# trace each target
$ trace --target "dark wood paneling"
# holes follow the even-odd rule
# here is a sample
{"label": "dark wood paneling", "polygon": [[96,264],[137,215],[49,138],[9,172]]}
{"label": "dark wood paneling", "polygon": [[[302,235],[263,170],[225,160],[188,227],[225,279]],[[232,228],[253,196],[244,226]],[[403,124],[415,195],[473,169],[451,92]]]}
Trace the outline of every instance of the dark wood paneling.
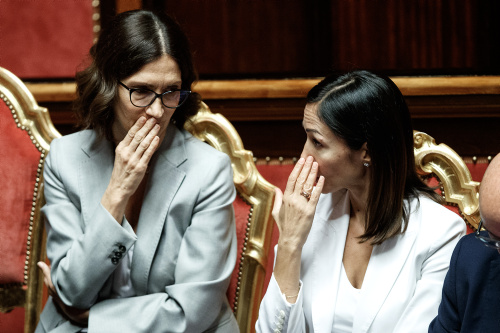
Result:
{"label": "dark wood paneling", "polygon": [[300,77],[322,76],[331,71],[361,68],[392,75],[500,74],[500,19],[500,0],[419,0],[411,1],[389,0],[343,0],[321,1],[297,0],[243,0],[239,1],[217,0],[206,1],[192,0],[150,0],[143,2],[144,8],[162,10],[175,17],[183,27],[191,40],[195,54],[195,59],[201,78]]}

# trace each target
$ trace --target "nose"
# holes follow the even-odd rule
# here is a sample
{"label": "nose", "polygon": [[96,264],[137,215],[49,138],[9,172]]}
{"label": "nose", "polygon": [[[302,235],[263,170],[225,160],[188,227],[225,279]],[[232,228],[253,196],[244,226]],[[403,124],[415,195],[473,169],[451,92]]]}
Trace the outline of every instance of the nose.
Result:
{"label": "nose", "polygon": [[309,149],[308,148],[307,142],[306,140],[306,144],[305,144],[302,152],[300,156],[300,157],[305,159],[309,156],[313,156],[312,155]]}
{"label": "nose", "polygon": [[146,114],[150,116],[156,118],[154,119],[159,119],[163,116],[164,112],[163,106],[161,102],[160,98],[156,98],[154,102],[149,106],[146,109]]}

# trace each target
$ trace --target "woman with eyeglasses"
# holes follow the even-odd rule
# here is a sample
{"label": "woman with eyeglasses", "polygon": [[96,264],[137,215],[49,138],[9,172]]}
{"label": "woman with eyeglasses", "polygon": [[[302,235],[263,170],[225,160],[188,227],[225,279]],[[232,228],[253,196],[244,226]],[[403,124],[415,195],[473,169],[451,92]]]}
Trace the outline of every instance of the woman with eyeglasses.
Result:
{"label": "woman with eyeglasses", "polygon": [[236,259],[236,237],[232,202],[236,198],[229,157],[196,139],[183,129],[184,123],[199,110],[200,97],[189,90],[196,78],[187,39],[179,27],[171,18],[146,11],[132,11],[118,15],[102,33],[90,52],[90,66],[76,75],[77,91],[76,111],[82,131],[53,141],[45,163],[44,180],[46,205],[42,209],[46,219],[47,239],[47,253],[51,268],[40,262],[51,295],[42,313],[37,332],[61,331],[68,332],[238,332],[238,326],[226,297],[226,292]]}
{"label": "woman with eyeglasses", "polygon": [[349,73],[328,76],[309,91],[302,124],[307,136],[301,157],[289,177],[284,194],[278,189],[272,214],[280,230],[273,274],[260,308],[256,332],[377,333],[394,333],[427,332],[428,325],[437,312],[443,282],[454,246],[465,231],[465,224],[460,217],[439,204],[439,196],[422,182],[415,170],[412,126],[408,108],[400,91],[390,79],[365,71],[355,71]]}

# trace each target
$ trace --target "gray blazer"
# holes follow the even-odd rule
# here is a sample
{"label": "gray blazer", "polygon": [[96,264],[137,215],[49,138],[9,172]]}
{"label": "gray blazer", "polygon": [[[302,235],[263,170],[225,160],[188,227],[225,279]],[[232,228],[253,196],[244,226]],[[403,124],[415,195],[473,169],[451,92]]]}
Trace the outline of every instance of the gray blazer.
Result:
{"label": "gray blazer", "polygon": [[[42,210],[46,218],[47,240],[47,254],[52,266],[51,277],[58,294],[66,305],[90,310],[88,332],[239,332],[238,327],[226,297],[226,292],[236,259],[236,238],[233,205],[235,194],[229,157],[169,124],[167,135],[150,163],[151,169],[137,229],[134,234],[125,218],[121,226],[99,203],[110,179],[114,161],[114,147],[107,140],[98,140],[94,131],[86,130],[54,140],[45,163],[44,174],[46,204]],[[116,254],[128,251],[134,245],[130,276],[136,297],[110,299],[113,273],[122,256]],[[37,332],[76,332],[82,329],[63,318],[49,298],[40,319]]]}

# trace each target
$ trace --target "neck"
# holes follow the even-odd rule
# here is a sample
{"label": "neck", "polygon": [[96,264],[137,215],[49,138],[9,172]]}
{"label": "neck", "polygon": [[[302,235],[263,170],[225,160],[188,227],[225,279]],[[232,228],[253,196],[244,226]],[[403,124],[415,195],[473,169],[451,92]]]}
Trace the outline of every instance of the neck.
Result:
{"label": "neck", "polygon": [[349,195],[350,205],[350,215],[351,219],[357,223],[362,224],[364,229],[365,218],[367,213],[368,191],[368,187],[364,187],[356,190],[348,190]]}

